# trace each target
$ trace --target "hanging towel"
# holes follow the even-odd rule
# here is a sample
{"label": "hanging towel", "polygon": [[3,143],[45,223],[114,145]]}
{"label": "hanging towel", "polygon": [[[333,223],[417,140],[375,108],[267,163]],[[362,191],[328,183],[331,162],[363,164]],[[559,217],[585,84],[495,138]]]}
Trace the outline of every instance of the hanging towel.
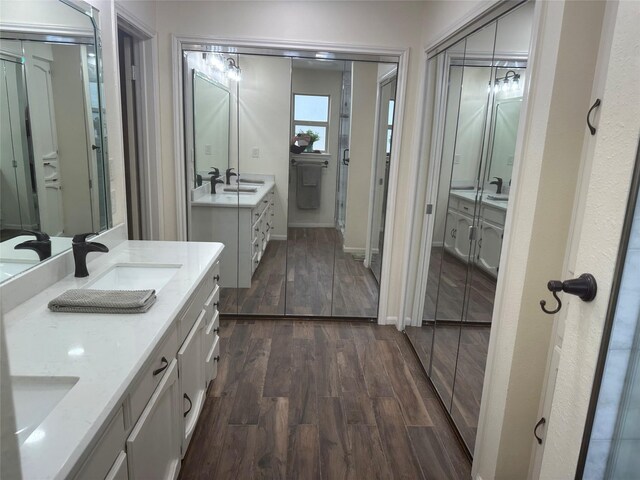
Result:
{"label": "hanging towel", "polygon": [[70,289],[49,302],[48,307],[52,312],[83,313],[129,314],[144,313],[156,302],[156,290],[102,290],[80,289]]}
{"label": "hanging towel", "polygon": [[304,164],[300,164],[296,166],[297,179],[296,186],[296,204],[299,209],[318,209],[320,206],[320,196],[322,172],[323,165]]}

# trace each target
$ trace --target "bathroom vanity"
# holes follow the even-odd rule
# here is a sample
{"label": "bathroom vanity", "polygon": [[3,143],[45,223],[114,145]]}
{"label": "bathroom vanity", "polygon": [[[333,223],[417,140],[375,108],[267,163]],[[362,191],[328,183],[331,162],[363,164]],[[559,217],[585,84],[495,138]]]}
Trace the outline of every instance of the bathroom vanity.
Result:
{"label": "bathroom vanity", "polygon": [[250,288],[253,274],[259,265],[271,236],[275,219],[275,182],[272,175],[246,175],[264,182],[260,184],[246,183],[232,184],[232,188],[239,187],[249,191],[231,192],[225,190],[226,185],[217,185],[217,194],[211,194],[208,182],[192,191],[191,212],[191,239],[195,241],[220,242],[226,246],[220,260],[221,278],[221,286],[233,288]]}
{"label": "bathroom vanity", "polygon": [[[218,304],[220,272],[219,259],[224,247],[220,243],[125,241],[110,247],[110,253],[92,256],[89,265],[90,276],[82,279],[67,275],[4,314],[20,447],[23,478],[122,479],[176,479],[205,399],[207,387],[216,376],[220,345]],[[70,288],[88,288],[132,290],[154,288],[157,292],[157,302],[144,315],[53,313],[46,308],[49,301]],[[0,289],[4,301],[11,289],[11,281]],[[22,275],[38,275],[37,268]]]}
{"label": "bathroom vanity", "polygon": [[[506,215],[507,200],[492,200],[489,193],[485,192],[480,203],[480,220],[478,226],[478,247],[471,261],[486,272],[495,277],[498,272],[503,234]],[[475,191],[463,190],[451,190],[450,195],[446,223],[448,230],[444,236],[444,244],[445,250],[465,262],[469,261],[470,250],[469,230],[474,224],[474,217],[479,212],[474,212],[476,195]]]}

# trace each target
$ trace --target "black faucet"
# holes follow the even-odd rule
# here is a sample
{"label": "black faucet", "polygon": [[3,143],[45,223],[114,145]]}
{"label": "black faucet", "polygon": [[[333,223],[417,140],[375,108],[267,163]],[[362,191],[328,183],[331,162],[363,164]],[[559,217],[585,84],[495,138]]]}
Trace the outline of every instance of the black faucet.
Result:
{"label": "black faucet", "polygon": [[[220,172],[218,168],[212,167],[212,171],[208,172],[208,175],[211,175],[210,180],[210,182],[212,186],[213,187],[215,179],[219,178],[220,176]],[[213,188],[212,187],[212,192],[215,193]]]}
{"label": "black faucet", "polygon": [[91,233],[78,234],[74,236],[72,240],[72,244],[75,266],[75,277],[81,278],[89,275],[86,263],[86,257],[89,252],[98,252],[105,253],[110,250],[103,244],[96,242],[86,242],[87,237],[98,234],[89,232]]}
{"label": "black faucet", "polygon": [[234,171],[234,168],[228,168],[226,171],[226,184],[229,185],[230,185],[230,180],[232,176],[237,176],[237,174],[232,172],[233,169]]}
{"label": "black faucet", "polygon": [[497,186],[496,190],[496,194],[501,194],[502,192],[503,183],[503,179],[499,177],[492,177],[496,179],[496,181],[494,181],[490,182],[491,185],[495,185]]}
{"label": "black faucet", "polygon": [[20,233],[29,235],[33,235],[37,238],[34,240],[28,240],[15,246],[14,249],[19,250],[32,250],[36,252],[40,261],[44,260],[51,257],[51,241],[49,235],[43,232],[28,230],[24,230]]}
{"label": "black faucet", "polygon": [[212,176],[211,179],[211,192],[212,194],[216,194],[216,185],[219,184],[224,184],[225,182],[221,178],[214,176]]}

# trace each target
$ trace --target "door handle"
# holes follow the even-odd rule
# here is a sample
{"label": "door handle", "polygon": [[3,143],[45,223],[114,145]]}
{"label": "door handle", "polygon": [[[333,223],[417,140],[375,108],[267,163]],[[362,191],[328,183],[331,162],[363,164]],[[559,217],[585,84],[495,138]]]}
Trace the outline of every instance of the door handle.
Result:
{"label": "door handle", "polygon": [[351,150],[349,149],[348,148],[343,150],[342,161],[343,165],[349,166],[350,159],[347,157],[347,153]]}
{"label": "door handle", "polygon": [[557,302],[557,307],[553,310],[546,309],[546,300],[540,300],[541,309],[548,314],[554,314],[560,311],[562,307],[562,303],[557,293],[562,291],[577,296],[582,300],[586,302],[590,302],[596,297],[597,291],[597,283],[593,275],[586,273],[576,279],[572,279],[564,281],[554,280],[549,281],[547,285],[548,290],[551,291],[553,296]]}
{"label": "door handle", "polygon": [[533,432],[537,442],[540,446],[542,444],[543,440],[538,434],[537,432],[539,427],[545,424],[546,420],[543,416],[537,423],[534,428]]}

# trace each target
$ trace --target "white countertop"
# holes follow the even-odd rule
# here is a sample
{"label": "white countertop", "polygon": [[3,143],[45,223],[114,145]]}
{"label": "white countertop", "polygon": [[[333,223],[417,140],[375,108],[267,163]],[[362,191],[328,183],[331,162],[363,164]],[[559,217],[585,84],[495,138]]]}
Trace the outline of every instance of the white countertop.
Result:
{"label": "white countertop", "polygon": [[254,193],[223,192],[225,185],[217,185],[218,193],[214,194],[209,193],[209,184],[207,183],[197,189],[191,204],[193,206],[216,207],[228,207],[255,208],[276,184],[272,179],[264,179],[264,184],[260,185],[241,183],[236,185],[243,187],[255,188],[258,190]]}
{"label": "white countertop", "polygon": [[[501,210],[507,210],[508,200],[502,201],[489,199],[488,196],[493,194],[485,191],[482,198],[482,203]],[[454,190],[450,190],[450,194],[466,200],[468,201],[475,202],[476,198],[476,194],[475,190]]]}
{"label": "white countertop", "polygon": [[[106,254],[90,254],[88,268],[91,276],[81,279],[68,276],[7,313],[4,318],[11,375],[16,376],[56,376],[79,377],[77,382],[26,441],[20,447],[22,474],[25,479],[66,478],[91,441],[123,401],[123,396],[149,356],[171,326],[175,318],[224,247],[219,243],[125,241]],[[47,309],[47,302],[70,288],[81,288],[114,265],[127,263],[176,264],[182,265],[172,279],[158,292],[157,301],[147,313],[124,315],[53,313]]]}

